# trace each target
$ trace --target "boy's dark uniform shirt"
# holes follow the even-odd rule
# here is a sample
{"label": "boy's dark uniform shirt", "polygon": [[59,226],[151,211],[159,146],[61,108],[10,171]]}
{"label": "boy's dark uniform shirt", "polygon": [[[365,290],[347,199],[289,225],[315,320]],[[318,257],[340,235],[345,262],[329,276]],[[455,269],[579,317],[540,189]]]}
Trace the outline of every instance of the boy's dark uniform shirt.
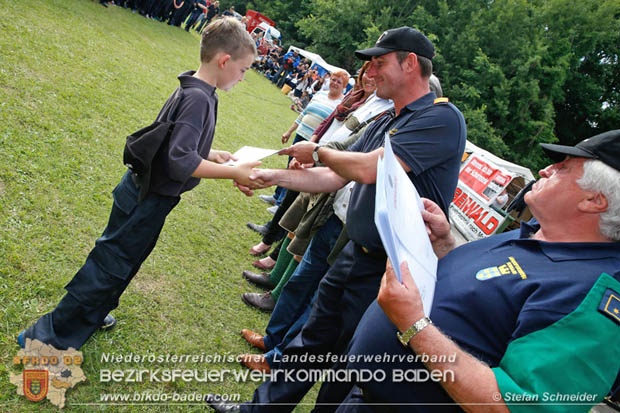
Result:
{"label": "boy's dark uniform shirt", "polygon": [[[200,180],[191,176],[203,159],[207,159],[212,144],[217,117],[218,98],[214,87],[197,78],[193,77],[194,71],[189,71],[179,75],[180,86],[184,89],[184,96],[179,107],[174,129],[168,142],[164,144],[154,159],[151,182],[151,192],[168,196],[177,196],[195,187]],[[169,97],[156,120],[164,119],[173,99],[174,94]]]}

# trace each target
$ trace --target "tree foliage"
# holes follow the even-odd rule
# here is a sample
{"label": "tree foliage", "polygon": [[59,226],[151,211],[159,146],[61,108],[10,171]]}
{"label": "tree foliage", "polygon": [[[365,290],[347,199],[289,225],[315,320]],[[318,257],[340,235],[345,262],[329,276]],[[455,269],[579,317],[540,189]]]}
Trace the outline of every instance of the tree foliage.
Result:
{"label": "tree foliage", "polygon": [[288,9],[282,1],[253,0],[268,3],[275,9],[286,10],[295,27],[289,31],[294,39],[303,39],[304,46],[320,54],[329,62],[353,71],[362,64],[354,58],[353,50],[372,45],[384,30],[405,25],[417,28],[427,35],[435,45],[434,71],[441,80],[445,94],[463,111],[468,125],[468,139],[498,155],[537,170],[548,162],[536,144],[543,142],[575,143],[594,134],[620,127],[620,61],[620,2],[616,0],[440,0],[390,0],[383,2],[364,0],[312,0],[305,2],[291,1]]}

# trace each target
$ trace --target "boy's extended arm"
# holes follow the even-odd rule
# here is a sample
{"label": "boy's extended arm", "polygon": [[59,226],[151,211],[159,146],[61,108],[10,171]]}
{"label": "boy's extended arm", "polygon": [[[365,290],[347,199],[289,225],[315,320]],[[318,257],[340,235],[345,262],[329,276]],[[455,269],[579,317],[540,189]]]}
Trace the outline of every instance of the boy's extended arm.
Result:
{"label": "boy's extended arm", "polygon": [[239,164],[234,166],[228,165],[224,165],[206,160],[203,159],[192,174],[192,177],[198,178],[223,179],[232,179],[240,184],[247,186],[254,186],[253,182],[248,179],[249,175],[253,173],[253,168],[257,167],[262,162],[256,161]]}

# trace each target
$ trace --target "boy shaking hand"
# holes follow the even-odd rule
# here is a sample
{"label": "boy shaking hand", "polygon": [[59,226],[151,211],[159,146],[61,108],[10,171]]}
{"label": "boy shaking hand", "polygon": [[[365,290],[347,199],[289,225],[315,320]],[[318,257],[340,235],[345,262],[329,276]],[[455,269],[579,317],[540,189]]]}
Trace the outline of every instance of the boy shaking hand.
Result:
{"label": "boy shaking hand", "polygon": [[[224,18],[209,24],[203,32],[200,50],[201,63],[198,70],[182,73],[179,78],[182,97],[173,115],[174,128],[169,137],[162,145],[152,161],[150,181],[147,194],[140,202],[138,198],[140,190],[130,171],[126,172],[113,192],[114,202],[107,226],[83,265],[66,287],[67,293],[53,311],[45,315],[18,336],[19,345],[24,347],[26,338],[37,339],[58,349],[80,348],[93,333],[104,324],[113,324],[114,320],[107,314],[118,306],[119,298],[154,247],[167,216],[180,200],[180,194],[194,188],[201,178],[229,178],[243,185],[251,186],[248,176],[259,161],[235,166],[220,165],[233,157],[229,152],[211,150],[217,115],[217,98],[216,89],[229,90],[244,77],[256,54],[255,42],[235,18]],[[176,92],[168,98],[156,120],[168,119]]]}

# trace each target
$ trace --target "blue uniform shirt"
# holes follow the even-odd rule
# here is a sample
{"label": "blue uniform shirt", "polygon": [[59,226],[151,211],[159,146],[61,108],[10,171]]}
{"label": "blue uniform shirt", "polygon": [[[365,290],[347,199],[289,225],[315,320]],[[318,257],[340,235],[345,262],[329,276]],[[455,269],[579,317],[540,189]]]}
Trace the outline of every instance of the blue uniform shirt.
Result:
{"label": "blue uniform shirt", "polygon": [[[430,317],[438,328],[466,351],[493,367],[498,365],[509,343],[516,339],[548,326],[575,310],[604,271],[620,281],[620,243],[558,243],[544,242],[529,238],[538,228],[538,223],[522,223],[521,229],[479,240],[459,247],[439,261],[435,295]],[[348,362],[347,368],[363,368],[382,369],[387,372],[388,379],[381,382],[358,383],[373,402],[410,403],[425,403],[452,402],[439,383],[428,380],[413,382],[393,382],[391,371],[395,369],[425,369],[421,362],[394,361],[387,363]],[[415,354],[397,341],[395,327],[375,302],[369,308],[362,319],[350,344],[349,355],[392,354],[405,356]],[[429,406],[402,406],[402,411],[424,411]]]}
{"label": "blue uniform shirt", "polygon": [[[453,198],[466,139],[466,126],[463,116],[455,106],[449,103],[433,104],[437,96],[431,92],[404,107],[397,117],[383,116],[369,126],[363,136],[348,150],[367,153],[383,146],[386,132],[391,131],[391,142],[395,155],[403,161],[411,170],[408,174],[420,195],[436,202],[447,215],[449,204]],[[347,213],[347,232],[351,240],[365,247],[375,250],[383,250],[382,244],[374,222],[375,200],[375,184],[357,184],[353,188]]]}
{"label": "blue uniform shirt", "polygon": [[620,243],[560,243],[542,242],[528,237],[540,228],[535,221],[522,224],[520,229],[480,240],[457,248],[439,262],[437,283],[431,317],[441,329],[467,351],[494,367],[502,357],[507,346],[513,340],[545,327],[575,310],[603,271],[620,279]]}

